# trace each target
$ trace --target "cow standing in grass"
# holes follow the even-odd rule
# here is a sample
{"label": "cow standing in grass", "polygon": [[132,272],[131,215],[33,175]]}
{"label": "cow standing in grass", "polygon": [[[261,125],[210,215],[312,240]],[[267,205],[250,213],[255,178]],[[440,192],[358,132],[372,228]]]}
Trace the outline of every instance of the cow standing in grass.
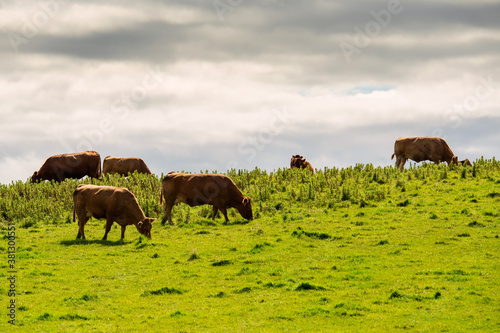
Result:
{"label": "cow standing in grass", "polygon": [[391,158],[391,161],[396,155],[396,166],[402,171],[407,160],[410,159],[416,162],[419,162],[429,160],[437,164],[441,162],[445,162],[449,165],[453,164],[458,164],[458,157],[454,155],[454,154],[444,139],[436,137],[401,137],[396,140],[394,150],[395,151]]}
{"label": "cow standing in grass", "polygon": [[135,157],[121,157],[107,156],[103,162],[103,175],[112,174],[117,174],[121,175],[126,176],[135,172],[152,175],[152,173],[146,164],[141,158]]}
{"label": "cow standing in grass", "polygon": [[149,238],[151,238],[151,232],[152,224],[155,219],[146,217],[138,203],[134,194],[127,189],[123,188],[108,186],[98,186],[81,184],[75,190],[73,196],[74,204],[73,221],[75,221],[75,215],[78,216],[78,223],[79,229],[77,237],[85,239],[84,229],[85,225],[89,218],[89,215],[97,219],[106,219],[106,229],[103,239],[105,241],[113,223],[116,222],[121,226],[121,239],[124,238],[125,229],[127,225],[135,225],[139,232]]}
{"label": "cow standing in grass", "polygon": [[31,178],[31,182],[35,183],[44,180],[61,182],[67,178],[76,178],[78,179],[87,176],[99,179],[101,178],[101,159],[99,154],[94,151],[86,151],[86,152],[56,155],[49,157],[44,163],[39,170],[34,172]]}
{"label": "cow standing in grass", "polygon": [[171,172],[163,178],[160,199],[160,205],[164,199],[164,216],[162,223],[168,222],[172,225],[171,211],[174,205],[180,203],[185,203],[191,207],[208,204],[213,206],[212,219],[215,219],[216,213],[220,210],[224,216],[226,223],[230,221],[227,216],[227,208],[236,208],[243,218],[249,220],[253,220],[252,206],[250,197],[244,197],[242,193],[231,179],[225,175],[215,174],[188,174]]}
{"label": "cow standing in grass", "polygon": [[309,161],[305,161],[307,160],[302,156],[300,155],[293,155],[290,161],[290,168],[292,169],[297,168],[306,169],[306,168],[310,170],[312,174],[313,172],[314,174],[314,169]]}

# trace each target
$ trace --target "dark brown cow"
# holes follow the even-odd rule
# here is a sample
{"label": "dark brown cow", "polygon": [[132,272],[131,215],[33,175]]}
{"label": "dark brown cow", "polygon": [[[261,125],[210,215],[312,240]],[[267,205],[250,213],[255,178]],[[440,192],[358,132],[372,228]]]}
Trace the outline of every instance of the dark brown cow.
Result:
{"label": "dark brown cow", "polygon": [[90,215],[98,219],[106,219],[106,229],[103,239],[105,241],[113,223],[116,222],[121,226],[121,239],[124,238],[125,229],[127,225],[135,225],[139,232],[149,238],[151,238],[151,232],[152,224],[155,219],[146,217],[138,203],[134,194],[127,189],[123,188],[108,186],[100,186],[81,184],[75,190],[73,196],[74,204],[73,221],[75,221],[75,213],[78,217],[78,221],[79,229],[77,237],[85,240],[84,227]]}
{"label": "dark brown cow", "polygon": [[458,158],[454,154],[444,139],[436,137],[401,137],[395,141],[394,153],[391,158],[391,161],[396,155],[396,166],[402,171],[408,158],[418,163],[419,162],[429,160],[437,164],[441,162],[446,162],[449,166],[453,163],[458,164]]}
{"label": "dark brown cow", "polygon": [[469,166],[471,167],[473,166],[469,159],[465,158],[467,159],[460,161],[458,161],[459,165],[465,166]]}
{"label": "dark brown cow", "polygon": [[39,170],[34,172],[31,178],[31,182],[37,182],[43,180],[53,180],[60,182],[67,178],[76,178],[78,179],[87,176],[100,179],[101,175],[101,159],[99,154],[93,150],[80,153],[62,154],[49,157],[44,163]]}
{"label": "dark brown cow", "polygon": [[300,167],[301,163],[299,163],[303,160],[304,160],[303,156],[296,154],[298,155],[293,155],[290,161],[290,168],[295,168]]}
{"label": "dark brown cow", "polygon": [[103,162],[103,175],[112,174],[117,174],[121,175],[126,176],[130,173],[134,173],[134,171],[141,173],[152,175],[151,171],[149,169],[146,164],[142,159],[135,157],[121,157],[107,156]]}
{"label": "dark brown cow", "polygon": [[162,221],[164,224],[167,220],[172,225],[171,211],[174,204],[185,203],[192,207],[202,205],[208,204],[213,206],[212,220],[214,219],[219,209],[224,216],[226,223],[229,222],[227,215],[227,208],[236,208],[244,219],[253,220],[252,206],[250,197],[244,197],[242,193],[231,179],[225,175],[213,174],[187,174],[171,172],[163,178],[160,199],[160,204],[165,201],[164,211],[165,215]]}
{"label": "dark brown cow", "polygon": [[300,168],[304,169],[307,168],[313,173],[314,173],[314,169],[311,164],[310,162],[306,161],[306,160],[303,156],[299,155],[293,155],[290,162],[290,168],[292,169],[296,168]]}

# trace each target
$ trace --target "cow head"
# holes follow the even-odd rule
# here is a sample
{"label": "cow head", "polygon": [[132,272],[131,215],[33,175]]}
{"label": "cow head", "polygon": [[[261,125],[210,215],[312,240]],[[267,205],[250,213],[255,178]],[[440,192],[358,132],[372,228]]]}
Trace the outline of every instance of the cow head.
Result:
{"label": "cow head", "polygon": [[38,171],[35,171],[31,177],[31,182],[34,183],[38,182],[43,179],[41,177],[38,173]]}
{"label": "cow head", "polygon": [[242,203],[236,207],[243,218],[244,218],[248,220],[253,220],[253,216],[251,198],[249,197],[245,197],[244,199],[243,197]]}
{"label": "cow head", "polygon": [[153,223],[155,219],[153,218],[145,218],[145,219],[137,223],[136,227],[139,232],[144,235],[150,239],[151,239],[151,235],[152,223]]}
{"label": "cow head", "polygon": [[295,168],[302,168],[306,167],[304,165],[306,162],[304,157],[300,155],[296,154],[298,155],[293,155],[291,159],[290,165],[292,169]]}
{"label": "cow head", "polygon": [[458,162],[458,157],[454,155],[452,158],[450,163],[448,164],[450,165],[454,164],[458,165],[459,161]]}

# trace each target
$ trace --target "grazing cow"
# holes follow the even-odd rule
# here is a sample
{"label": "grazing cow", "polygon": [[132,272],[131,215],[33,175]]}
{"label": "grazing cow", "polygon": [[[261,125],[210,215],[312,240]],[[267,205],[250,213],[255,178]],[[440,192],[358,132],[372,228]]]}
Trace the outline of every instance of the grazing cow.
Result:
{"label": "grazing cow", "polygon": [[116,222],[121,226],[121,239],[124,238],[125,229],[127,225],[135,225],[139,232],[149,238],[151,238],[151,232],[152,224],[155,219],[146,217],[144,213],[140,207],[134,194],[127,189],[123,188],[108,186],[100,186],[81,184],[75,190],[73,194],[74,205],[73,218],[75,222],[75,213],[78,217],[78,223],[79,229],[77,237],[85,240],[84,227],[90,215],[98,219],[106,219],[106,229],[103,239],[105,241],[113,223]]}
{"label": "grazing cow", "polygon": [[396,140],[394,149],[395,151],[391,158],[391,161],[396,155],[396,166],[402,171],[408,158],[416,162],[420,162],[425,160],[429,160],[437,164],[441,162],[446,162],[449,166],[453,163],[458,164],[458,158],[454,154],[444,139],[434,137],[401,137]]}
{"label": "grazing cow", "polygon": [[308,168],[314,175],[314,169],[311,164],[310,162],[306,161],[306,160],[303,156],[299,155],[293,155],[290,162],[290,168],[292,169],[297,168],[301,168],[303,169]]}
{"label": "grazing cow", "polygon": [[103,175],[112,174],[117,174],[121,175],[126,176],[130,173],[134,173],[134,171],[141,173],[152,175],[150,170],[142,159],[135,157],[121,157],[107,156],[103,162]]}
{"label": "grazing cow", "polygon": [[457,162],[461,165],[464,166],[468,166],[472,167],[473,166],[469,159],[465,158],[467,159]]}
{"label": "grazing cow", "polygon": [[31,182],[37,182],[43,180],[54,180],[58,182],[61,182],[67,178],[76,178],[78,179],[87,176],[100,179],[101,177],[101,159],[99,154],[94,151],[88,151],[80,153],[64,154],[51,156],[46,160],[39,170],[34,172],[31,178]]}
{"label": "grazing cow", "polygon": [[213,206],[212,220],[214,220],[219,209],[224,216],[226,223],[229,222],[227,215],[227,208],[236,208],[244,219],[253,220],[252,206],[250,197],[244,197],[242,193],[231,179],[225,175],[213,174],[187,174],[171,172],[163,178],[160,199],[160,204],[165,201],[164,211],[165,215],[162,221],[163,224],[168,220],[172,225],[171,211],[174,204],[181,203],[185,203],[192,207],[202,205],[208,204]]}

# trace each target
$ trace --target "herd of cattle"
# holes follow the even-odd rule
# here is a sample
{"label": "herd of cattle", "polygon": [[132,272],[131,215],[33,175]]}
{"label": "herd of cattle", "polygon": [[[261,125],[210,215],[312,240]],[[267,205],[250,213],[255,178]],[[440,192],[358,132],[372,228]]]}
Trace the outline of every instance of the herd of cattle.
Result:
{"label": "herd of cattle", "polygon": [[[212,219],[214,219],[219,209],[228,223],[227,208],[234,208],[247,220],[253,220],[251,197],[245,197],[232,180],[228,176],[217,174],[187,174],[170,172],[163,178],[160,196],[160,204],[164,204],[164,215],[162,223],[168,222],[172,225],[171,210],[175,204],[184,203],[190,206],[213,205]],[[124,188],[82,184],[77,186],[73,194],[74,207],[73,222],[77,215],[79,228],[77,238],[85,238],[84,227],[90,216],[99,219],[106,219],[106,227],[103,239],[105,241],[114,221],[121,225],[121,238],[123,239],[126,226],[134,224],[140,233],[151,239],[152,224],[155,219],[146,217],[133,193]],[[38,171],[34,172],[31,178],[32,183],[47,180],[60,182],[67,178],[81,178],[85,176],[101,179],[101,175],[114,174],[127,175],[135,172],[153,175],[143,160],[138,158],[105,157],[101,173],[101,156],[93,150],[80,153],[55,155],[48,158]],[[396,166],[402,171],[408,159],[418,162],[429,160],[435,163],[445,162],[449,165],[454,164],[472,165],[468,159],[459,161],[443,138],[432,137],[402,137],[396,140],[392,160],[396,155]],[[293,155],[290,162],[290,168],[308,169],[314,174],[313,166],[300,155]]]}

